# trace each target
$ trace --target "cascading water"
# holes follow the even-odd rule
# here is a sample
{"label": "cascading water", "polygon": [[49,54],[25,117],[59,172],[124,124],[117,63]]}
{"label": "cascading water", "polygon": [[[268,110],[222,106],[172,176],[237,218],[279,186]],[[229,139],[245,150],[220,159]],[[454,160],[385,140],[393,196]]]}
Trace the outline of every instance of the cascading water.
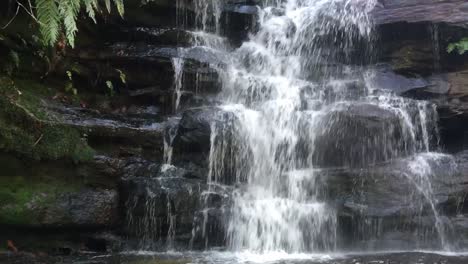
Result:
{"label": "cascading water", "polygon": [[[233,62],[223,76],[223,98],[227,103],[223,109],[234,113],[241,128],[238,137],[245,141],[244,147],[237,155],[248,162],[244,164],[246,187],[236,191],[233,198],[233,206],[227,232],[230,247],[235,250],[245,249],[263,252],[283,250],[288,252],[325,251],[332,251],[337,244],[336,227],[336,214],[333,207],[320,197],[321,186],[315,178],[313,170],[300,171],[314,168],[313,158],[304,158],[300,155],[311,155],[314,151],[314,143],[310,144],[299,153],[302,142],[314,142],[317,121],[323,109],[328,109],[321,99],[322,85],[308,80],[311,67],[329,60],[335,60],[339,55],[328,48],[351,49],[356,38],[369,38],[371,25],[366,15],[366,8],[371,7],[371,3],[366,3],[358,9],[349,1],[285,1],[269,5],[261,10],[259,32],[235,52],[239,60]],[[332,47],[321,44],[327,37],[336,37],[339,30],[342,34],[338,47]],[[308,94],[315,110],[303,105],[304,93]],[[219,142],[212,142],[213,147],[218,146]],[[218,159],[212,155],[211,159]]]}
{"label": "cascading water", "polygon": [[[433,164],[451,157],[438,154],[419,154],[436,150],[438,139],[436,110],[431,104],[401,98],[387,91],[383,91],[372,82],[373,70],[355,64],[372,60],[373,26],[369,14],[377,2],[372,0],[306,0],[260,1],[257,30],[239,48],[231,50],[220,35],[221,1],[197,0],[192,4],[196,15],[192,46],[186,50],[199,48],[217,51],[227,55],[223,65],[212,65],[217,71],[222,87],[219,97],[221,114],[216,118],[223,121],[222,125],[212,123],[208,179],[208,190],[202,196],[203,204],[207,204],[208,196],[217,186],[235,185],[225,223],[227,245],[232,251],[246,250],[265,253],[274,251],[299,252],[334,251],[342,245],[336,197],[332,197],[321,171],[335,169],[361,170],[404,157],[413,157],[401,174],[414,191],[409,202],[418,218],[428,205],[432,214],[434,231],[439,240],[437,247],[446,249],[450,247],[446,234],[447,227],[435,206],[436,196],[432,189]],[[360,239],[373,239],[381,234],[384,227],[379,217],[363,219],[360,231],[366,229],[371,222],[373,227],[358,233]],[[176,58],[173,62],[176,76],[176,110],[179,106],[183,62]],[[206,226],[208,209],[206,207],[202,224]],[[424,242],[425,236],[418,236],[417,242]],[[354,186],[361,192],[359,183]],[[206,230],[204,226],[196,228]]]}
{"label": "cascading water", "polygon": [[174,109],[176,112],[179,108],[180,100],[181,100],[182,92],[183,74],[183,70],[184,64],[185,62],[183,58],[177,57],[178,58],[173,58],[172,61],[174,72],[174,90],[175,104]]}

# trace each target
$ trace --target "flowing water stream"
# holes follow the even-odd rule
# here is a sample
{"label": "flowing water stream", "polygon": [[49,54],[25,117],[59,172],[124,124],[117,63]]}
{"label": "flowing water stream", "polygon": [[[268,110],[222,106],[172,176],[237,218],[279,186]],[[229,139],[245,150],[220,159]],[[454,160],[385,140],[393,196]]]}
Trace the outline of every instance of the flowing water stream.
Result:
{"label": "flowing water stream", "polygon": [[[451,160],[450,156],[435,153],[438,141],[437,114],[434,106],[426,102],[402,98],[381,89],[372,82],[373,69],[362,65],[372,63],[375,35],[369,13],[377,2],[373,0],[260,0],[256,30],[237,48],[231,48],[222,37],[221,18],[223,2],[214,0],[194,0],[192,9],[196,15],[193,46],[180,51],[201,49],[223,54],[223,65],[211,65],[218,73],[222,89],[218,97],[223,125],[212,123],[208,183],[210,187],[235,185],[225,223],[226,245],[230,251],[306,253],[317,252],[334,252],[343,248],[344,240],[339,227],[339,209],[326,181],[320,172],[330,168],[363,171],[378,164],[407,157],[413,157],[400,175],[413,192],[409,202],[417,220],[429,208],[431,219],[430,228],[415,228],[416,242],[424,248],[425,242],[436,236],[435,249],[449,250],[452,246],[446,233],[451,228],[444,222],[435,205],[437,198],[431,183],[436,175],[431,164]],[[363,218],[361,227],[367,231],[357,231],[358,237],[372,239],[381,234],[384,227],[381,220]],[[173,63],[175,75],[175,110],[178,111],[183,85],[184,58],[174,58]],[[172,151],[167,143],[166,163],[170,163]],[[178,21],[185,21],[187,14],[179,14]],[[362,192],[358,179],[355,192]]]}

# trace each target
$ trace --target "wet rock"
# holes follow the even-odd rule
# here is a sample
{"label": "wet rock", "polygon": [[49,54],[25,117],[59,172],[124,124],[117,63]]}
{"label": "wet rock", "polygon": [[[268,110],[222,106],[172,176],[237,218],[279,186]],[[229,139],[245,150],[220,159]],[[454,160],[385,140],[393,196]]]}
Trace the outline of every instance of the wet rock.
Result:
{"label": "wet rock", "polygon": [[427,74],[435,71],[434,64],[435,59],[432,46],[428,44],[429,40],[424,40],[418,41],[412,40],[410,41],[399,38],[394,45],[389,41],[386,47],[387,53],[383,60],[389,62],[393,70],[397,72],[409,75],[422,74]]}
{"label": "wet rock", "polygon": [[226,245],[226,233],[230,210],[232,203],[232,195],[233,189],[232,187],[215,184],[208,187],[208,189],[203,192],[201,196],[202,200],[202,209],[196,212],[194,220],[194,226],[192,236],[192,244],[197,249],[205,249],[211,247],[218,247]]}
{"label": "wet rock", "polygon": [[[82,226],[87,227],[112,226],[116,223],[118,212],[118,195],[116,191],[108,190],[87,190],[85,189],[78,192],[59,195],[54,204],[49,205],[47,209],[45,209],[43,218],[39,220],[40,225],[59,226]],[[30,208],[33,210],[37,209],[41,210],[41,206],[37,207],[36,201],[31,201]]]}
{"label": "wet rock", "polygon": [[82,49],[76,53],[68,55],[77,59],[90,60],[111,60],[120,61],[125,60],[129,62],[136,61],[145,61],[155,63],[171,63],[170,58],[181,57],[191,61],[201,63],[207,63],[215,65],[223,65],[226,60],[225,54],[214,50],[201,47],[197,47],[185,49],[183,52],[179,48],[154,45],[143,43],[116,43],[103,50],[86,50]]}
{"label": "wet rock", "polygon": [[[52,227],[56,228],[63,227],[75,227],[79,228],[102,227],[112,227],[118,222],[118,193],[114,190],[81,189],[77,191],[56,194],[52,193],[43,193],[39,192],[31,196],[29,200],[15,203],[8,202],[1,207],[4,217],[2,217],[2,223],[17,226],[46,227]],[[17,215],[13,215],[16,209]]]}
{"label": "wet rock", "polygon": [[[174,154],[174,164],[186,168],[190,168],[191,176],[206,181],[209,171],[209,158],[212,140],[215,140],[214,148],[223,148],[218,150],[224,155],[222,174],[221,181],[225,184],[230,184],[234,182],[238,168],[237,167],[240,161],[236,159],[235,152],[240,147],[234,144],[235,138],[234,124],[237,120],[233,112],[227,112],[215,107],[194,108],[185,111],[178,126],[176,135],[173,142]],[[213,133],[213,129],[219,132]]]}
{"label": "wet rock", "polygon": [[[323,178],[331,197],[335,197],[338,210],[339,224],[343,238],[349,239],[348,244],[362,243],[357,248],[369,248],[375,250],[385,248],[399,248],[402,244],[412,249],[416,242],[419,247],[441,247],[440,231],[445,233],[445,237],[456,237],[451,233],[455,224],[453,216],[460,214],[464,207],[464,201],[467,194],[466,181],[466,174],[462,171],[466,164],[466,155],[455,156],[433,153],[423,153],[408,158],[395,160],[389,163],[374,166],[364,169],[340,169],[319,171],[315,174]],[[450,238],[451,245],[456,245],[460,240]],[[358,236],[355,230],[360,230]]]}
{"label": "wet rock", "polygon": [[[430,203],[436,203],[435,206],[441,205],[455,197],[462,197],[460,192],[464,192],[464,187],[462,183],[465,179],[458,169],[457,165],[457,161],[448,155],[431,153],[427,153],[395,161],[385,165],[358,170],[351,170],[348,177],[356,188],[343,187],[340,191],[345,193],[351,191],[343,204],[346,209],[361,215],[378,217],[397,216],[410,216],[415,214],[422,210],[426,213],[431,214]],[[345,184],[346,180],[345,181],[337,184]]]}
{"label": "wet rock", "polygon": [[464,0],[448,0],[444,1],[430,0],[413,0],[409,1],[401,0],[380,0],[377,5],[372,14],[377,24],[385,24],[399,22],[407,22],[411,23],[418,22],[425,22],[448,23],[463,26],[467,23],[468,7]]}
{"label": "wet rock", "polygon": [[174,146],[177,151],[184,152],[208,153],[210,148],[211,126],[214,125],[221,124],[224,120],[222,115],[229,115],[229,113],[223,113],[219,108],[213,107],[205,107],[199,108],[190,109],[184,112],[178,126],[177,134],[174,140]]}
{"label": "wet rock", "polygon": [[93,252],[117,252],[121,250],[122,250],[122,243],[123,245],[122,239],[114,234],[105,232],[107,233],[99,233],[86,236],[85,236],[84,240],[84,244],[87,249]]}
{"label": "wet rock", "polygon": [[[183,48],[175,46],[166,46],[152,45],[142,42],[138,43],[126,42],[114,44],[106,48],[82,50],[74,54],[69,55],[75,60],[80,60],[82,65],[93,73],[100,73],[82,76],[85,82],[96,85],[97,81],[100,87],[106,87],[105,81],[111,80],[115,87],[116,92],[122,95],[130,95],[135,101],[150,105],[156,102],[163,106],[162,109],[169,113],[174,109],[173,102],[175,84],[174,59],[182,61],[182,68],[179,74],[182,79],[180,90],[198,95],[215,94],[219,92],[218,73],[213,69],[224,66],[226,61],[225,53],[202,47],[188,48]],[[125,85],[122,84],[116,68],[125,73]],[[82,70],[76,76],[81,76]],[[146,70],[151,67],[151,71]]]}
{"label": "wet rock", "polygon": [[78,170],[87,170],[84,172],[80,172],[81,174],[90,175],[104,175],[116,182],[122,177],[149,177],[157,175],[160,170],[160,164],[155,163],[151,161],[138,157],[116,158],[100,155],[94,156],[94,161],[87,164],[79,167]]}
{"label": "wet rock", "polygon": [[83,173],[87,164],[78,164],[66,163],[62,161],[58,162],[33,161],[20,159],[10,154],[1,154],[0,159],[2,170],[0,177],[0,224],[19,227],[34,227],[63,228],[70,227],[79,229],[89,228],[112,227],[119,221],[118,210],[118,203],[119,197],[115,187],[117,179],[98,173],[89,174]]}
{"label": "wet rock", "polygon": [[224,35],[228,36],[231,41],[236,45],[240,45],[244,40],[248,38],[249,32],[255,31],[257,27],[257,22],[259,8],[257,6],[240,4],[229,4],[224,7],[221,18],[221,21],[229,21],[229,23],[225,23],[223,26]]}
{"label": "wet rock", "polygon": [[143,42],[149,44],[154,44],[162,46],[187,47],[190,46],[194,38],[193,34],[189,31],[178,28],[145,27],[130,27],[128,28],[117,28],[113,30],[109,30],[106,32],[109,36],[106,40],[114,43],[123,41],[132,43]]}
{"label": "wet rock", "polygon": [[383,66],[372,71],[368,79],[369,83],[372,87],[379,89],[389,90],[398,94],[403,94],[410,91],[417,90],[421,90],[425,88],[430,88],[431,82],[425,78],[409,77],[395,73],[395,72],[387,67]]}
{"label": "wet rock", "polygon": [[223,247],[226,243],[226,236],[225,232],[227,227],[226,225],[228,217],[226,208],[206,208],[201,211],[198,211],[194,219],[193,244],[194,248],[200,250],[204,250],[211,247]]}
{"label": "wet rock", "polygon": [[[404,153],[402,146],[400,146],[402,137],[402,128],[397,114],[391,111],[372,104],[361,104],[355,103],[338,105],[326,112],[323,116],[319,116],[316,124],[312,124],[312,126],[318,128],[315,137],[315,149],[313,153],[314,164],[321,166],[347,166],[358,167],[372,164],[390,159]],[[300,144],[301,148],[307,148],[307,141],[303,144]]]}
{"label": "wet rock", "polygon": [[165,238],[170,240],[179,239],[190,239],[194,215],[196,211],[200,209],[200,193],[203,187],[200,181],[196,180],[177,177],[163,177],[153,178],[138,178],[124,179],[121,187],[127,213],[128,232],[134,235],[141,236],[148,243],[159,238]]}
{"label": "wet rock", "polygon": [[[134,114],[126,112],[124,113],[105,113],[95,110],[78,107],[67,106],[53,102],[47,102],[48,114],[55,117],[60,123],[76,129],[86,136],[90,143],[94,147],[99,148],[107,144],[115,148],[123,148],[127,147],[137,148],[141,148],[140,153],[146,151],[150,152],[154,157],[161,157],[162,153],[162,147],[165,123],[159,122],[151,115]],[[154,146],[161,146],[159,148]]]}
{"label": "wet rock", "polygon": [[468,140],[465,135],[468,130],[465,122],[468,118],[468,106],[466,98],[467,92],[465,87],[468,82],[468,74],[465,70],[447,73],[434,74],[428,77],[405,77],[388,70],[376,73],[370,80],[376,87],[390,90],[402,96],[419,100],[427,100],[437,106],[437,110],[439,117],[439,125],[443,147],[452,152],[456,152],[461,150],[467,146]]}
{"label": "wet rock", "polygon": [[188,151],[197,152],[206,152],[210,147],[211,123],[213,122],[218,111],[214,108],[210,108],[206,109],[203,108],[199,109],[194,109],[185,111],[179,124],[177,134],[174,143],[176,147],[184,148]]}
{"label": "wet rock", "polygon": [[442,138],[444,145],[446,145],[449,150],[454,151],[458,151],[467,146],[468,142],[466,135],[468,128],[466,125],[466,121],[468,117],[468,106],[466,98],[466,84],[468,80],[466,71],[462,71],[460,72],[450,73],[444,76],[450,90],[431,100],[437,105],[440,118],[440,125]]}

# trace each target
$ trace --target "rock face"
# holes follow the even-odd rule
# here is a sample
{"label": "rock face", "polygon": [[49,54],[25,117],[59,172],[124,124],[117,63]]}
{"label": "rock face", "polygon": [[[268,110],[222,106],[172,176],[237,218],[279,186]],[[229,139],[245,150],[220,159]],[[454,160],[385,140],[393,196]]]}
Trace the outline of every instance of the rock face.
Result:
{"label": "rock face", "polygon": [[200,198],[201,192],[204,188],[199,181],[181,178],[166,177],[157,177],[153,178],[143,178],[127,179],[122,182],[123,198],[127,212],[127,221],[130,225],[128,228],[130,233],[139,237],[143,237],[146,243],[151,244],[153,240],[163,237],[173,243],[175,238],[181,239],[184,237],[185,242],[189,241],[195,212],[200,209]]}
{"label": "rock face", "polygon": [[222,246],[223,236],[224,213],[222,209],[226,204],[227,194],[225,190],[207,186],[204,180],[188,178],[192,173],[187,170],[170,166],[152,177],[130,177],[124,178],[121,184],[122,202],[126,212],[125,218],[127,225],[125,229],[127,234],[138,237],[140,246],[145,248],[158,249],[170,247],[177,248],[184,248],[190,243],[193,248],[202,249],[204,244],[212,246]]}
{"label": "rock face", "polygon": [[405,97],[420,100],[426,100],[432,103],[437,109],[442,143],[449,152],[456,152],[462,150],[467,146],[467,140],[465,135],[468,130],[465,124],[468,117],[467,113],[468,109],[466,98],[467,92],[465,87],[468,82],[468,75],[466,70],[462,70],[448,73],[436,73],[427,77],[417,76],[419,77],[407,77],[387,69],[386,70],[378,71],[370,80],[372,84],[391,91]]}
{"label": "rock face", "polygon": [[[236,168],[228,155],[222,161],[224,185],[210,185],[209,156],[212,142],[218,143],[212,129],[224,128],[222,136],[232,136],[231,125],[237,122],[233,114],[214,107],[220,88],[217,70],[226,67],[227,55],[213,49],[189,46],[192,42],[208,41],[231,49],[240,45],[257,26],[255,22],[262,1],[224,1],[220,16],[220,35],[203,40],[195,29],[196,19],[191,1],[158,0],[145,3],[128,1],[126,20],[110,17],[97,29],[81,30],[76,50],[64,52],[64,64],[57,66],[55,75],[66,76],[67,71],[73,71],[72,86],[78,87],[78,104],[74,96],[59,92],[52,94],[37,94],[23,88],[29,85],[9,85],[9,93],[2,93],[0,116],[1,125],[0,140],[16,143],[19,132],[24,131],[19,151],[2,142],[0,149],[11,152],[0,158],[0,225],[17,227],[88,230],[112,230],[129,239],[130,248],[161,249],[203,248],[226,245],[225,229],[229,215]],[[468,14],[468,5],[460,0],[380,0],[372,14],[382,39],[375,46],[382,52],[375,55],[378,65],[350,66],[345,69],[360,73],[372,69],[373,74],[367,78],[346,81],[339,92],[327,85],[321,102],[308,101],[306,86],[301,111],[313,111],[317,107],[329,107],[325,114],[315,118],[313,124],[305,122],[303,129],[315,129],[314,138],[301,138],[296,153],[312,152],[311,158],[316,168],[309,174],[326,183],[321,199],[330,201],[337,212],[339,230],[347,241],[337,241],[344,246],[353,245],[358,249],[373,248],[373,242],[388,249],[396,244],[412,246],[417,241],[439,241],[442,235],[464,234],[457,243],[467,245],[468,207],[464,205],[467,193],[468,155],[465,151],[452,156],[431,153],[417,154],[426,150],[425,146],[417,145],[405,126],[404,117],[390,106],[379,104],[378,95],[392,93],[408,98],[399,102],[407,107],[410,119],[414,119],[424,99],[437,108],[441,147],[445,152],[456,153],[468,147],[468,108],[467,99],[468,75],[465,58],[445,53],[447,44],[464,37]],[[42,159],[68,159],[41,163],[11,158],[40,151]],[[375,102],[361,103],[364,84],[379,88],[374,92]],[[98,248],[108,248],[108,238],[94,236],[82,240]],[[31,115],[47,119],[45,128],[31,119]],[[3,110],[8,105],[18,106],[20,111],[11,113]],[[292,23],[284,26],[291,36],[297,30]],[[223,146],[234,154],[232,142],[228,139]],[[329,106],[342,95],[345,103]],[[283,16],[283,10],[272,10],[272,16]],[[416,128],[415,139],[423,137],[422,132]],[[83,157],[69,162],[71,154]],[[69,83],[59,78],[58,83],[68,87]],[[24,121],[19,130],[13,121]],[[325,67],[339,67],[329,60]],[[429,144],[433,144],[439,139],[431,138]],[[321,74],[314,71],[308,77]]]}
{"label": "rock face", "polygon": [[[335,197],[338,208],[340,228],[346,241],[340,241],[347,245],[351,242],[357,248],[379,249],[383,247],[387,249],[400,247],[405,244],[410,248],[418,243],[422,246],[436,246],[446,242],[441,240],[451,237],[450,244],[458,246],[466,246],[463,236],[454,235],[464,229],[459,229],[464,217],[461,213],[460,209],[463,205],[467,193],[466,182],[466,153],[460,153],[454,156],[432,153],[426,153],[364,169],[354,170],[350,169],[324,170],[316,172],[327,184],[331,197]],[[352,230],[359,230],[366,239],[361,238]],[[372,245],[372,240],[379,243]],[[408,233],[414,234],[408,237]]]}
{"label": "rock face", "polygon": [[[399,124],[399,117],[392,112],[370,104],[354,104],[350,105],[337,106],[335,110],[330,111],[318,121],[317,127],[322,127],[315,139],[316,145],[315,157],[317,166],[363,166],[387,160],[399,152],[398,142],[402,135],[402,130]],[[395,153],[391,153],[393,147]]]}
{"label": "rock face", "polygon": [[399,22],[406,22],[411,23],[420,22],[449,23],[464,26],[466,25],[467,21],[468,8],[465,1],[457,0],[445,0],[441,1],[435,0],[412,0],[408,1],[404,0],[379,0],[377,7],[373,12],[373,16],[377,23],[378,24],[387,24]]}
{"label": "rock face", "polygon": [[[100,227],[105,226],[110,227],[115,226],[118,214],[117,207],[119,199],[116,190],[96,190],[84,189],[74,193],[62,194],[56,197],[56,201],[46,205],[44,209],[33,201],[27,206],[33,211],[32,215],[38,213],[43,215],[43,219],[38,219],[38,224],[45,226],[68,226],[91,227]],[[47,193],[43,199],[48,198]],[[37,210],[39,212],[33,212]]]}

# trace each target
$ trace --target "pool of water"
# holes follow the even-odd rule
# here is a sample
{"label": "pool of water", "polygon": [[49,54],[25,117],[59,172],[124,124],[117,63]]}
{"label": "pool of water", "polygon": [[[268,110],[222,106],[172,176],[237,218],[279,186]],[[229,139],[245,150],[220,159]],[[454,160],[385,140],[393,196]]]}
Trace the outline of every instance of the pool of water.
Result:
{"label": "pool of water", "polygon": [[187,264],[191,263],[196,264],[233,264],[242,263],[297,264],[468,264],[468,253],[424,252],[380,252],[376,253],[316,254],[289,254],[278,252],[265,254],[241,253],[211,252],[166,252],[162,253],[138,251],[140,252],[128,252],[117,254],[106,254],[102,255],[91,253],[86,253],[76,256],[44,256],[24,253],[18,254],[4,253],[0,255],[0,263],[23,264],[50,264],[60,263],[81,264]]}

